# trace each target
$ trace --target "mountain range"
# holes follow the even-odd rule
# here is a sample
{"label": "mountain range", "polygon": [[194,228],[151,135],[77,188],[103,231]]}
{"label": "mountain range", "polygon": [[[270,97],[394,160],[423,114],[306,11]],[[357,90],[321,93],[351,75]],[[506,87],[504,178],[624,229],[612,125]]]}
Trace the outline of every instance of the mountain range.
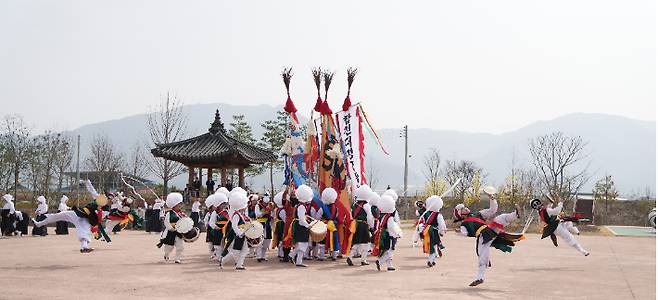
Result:
{"label": "mountain range", "polygon": [[[500,134],[459,132],[461,131],[409,128],[408,133],[409,161],[409,189],[412,193],[421,188],[425,180],[423,162],[425,157],[433,147],[439,150],[443,162],[449,159],[470,160],[481,166],[486,174],[485,183],[497,185],[503,183],[511,167],[530,167],[528,148],[529,139],[555,131],[561,131],[570,136],[581,136],[587,143],[585,150],[587,156],[580,166],[589,165],[591,179],[584,191],[591,190],[596,180],[607,174],[612,175],[621,194],[643,193],[648,188],[655,192],[656,182],[656,121],[642,121],[614,115],[583,113],[572,113],[550,120],[538,121],[513,131]],[[366,167],[376,180],[375,188],[381,190],[388,185],[402,191],[404,168],[404,139],[400,137],[400,129],[383,128],[377,131],[389,155],[384,154],[366,133]],[[188,137],[205,133],[213,120],[215,110],[220,109],[223,123],[229,129],[233,114],[243,114],[250,125],[256,138],[260,138],[263,132],[260,124],[266,120],[275,118],[280,106],[259,105],[254,107],[220,103],[187,105],[182,108],[188,117]],[[106,135],[121,152],[128,153],[136,144],[144,148],[148,143],[147,114],[139,114],[128,117],[86,125],[68,133],[81,136],[81,161],[90,150],[88,143],[94,135]],[[260,188],[266,186],[270,180],[262,174],[246,181],[253,187]],[[184,186],[186,178],[183,174],[172,182],[179,187]],[[274,182],[282,182],[279,174]]]}

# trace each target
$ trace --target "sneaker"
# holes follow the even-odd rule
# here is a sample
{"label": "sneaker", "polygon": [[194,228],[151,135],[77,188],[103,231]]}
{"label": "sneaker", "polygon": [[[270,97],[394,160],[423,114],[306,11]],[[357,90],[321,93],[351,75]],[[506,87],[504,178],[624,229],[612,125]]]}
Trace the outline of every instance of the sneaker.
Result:
{"label": "sneaker", "polygon": [[182,263],[180,259],[176,259],[174,262],[177,264],[182,264]]}
{"label": "sneaker", "polygon": [[394,271],[397,270],[393,267],[389,267],[388,266],[387,271]]}
{"label": "sneaker", "polygon": [[234,269],[239,270],[245,270],[247,269],[243,266],[236,266],[236,268]]}
{"label": "sneaker", "polygon": [[346,263],[350,266],[353,266],[354,265],[351,258],[348,257],[346,261],[348,262]]}
{"label": "sneaker", "polygon": [[379,260],[376,260],[375,262],[377,270],[380,271],[380,264]]}
{"label": "sneaker", "polygon": [[483,283],[483,279],[479,279],[477,280],[476,280],[469,284],[469,286],[473,287]]}
{"label": "sneaker", "polygon": [[587,252],[583,255],[586,257],[590,255],[590,254],[591,253]]}
{"label": "sneaker", "polygon": [[366,261],[362,261],[361,264],[361,266],[366,266],[370,264]]}

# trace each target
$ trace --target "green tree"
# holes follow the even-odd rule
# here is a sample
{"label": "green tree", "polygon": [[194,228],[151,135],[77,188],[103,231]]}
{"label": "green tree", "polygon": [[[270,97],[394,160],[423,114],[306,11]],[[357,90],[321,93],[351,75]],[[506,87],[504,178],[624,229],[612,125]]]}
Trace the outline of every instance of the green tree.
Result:
{"label": "green tree", "polygon": [[[261,126],[265,131],[257,145],[274,153],[279,152],[286,139],[288,131],[289,121],[289,115],[284,111],[278,111],[277,114],[276,119],[268,120],[261,124]],[[274,195],[274,185],[273,178],[274,174],[283,170],[283,162],[280,158],[274,161],[263,164],[263,169],[269,170],[270,186],[270,193]]]}
{"label": "green tree", "polygon": [[593,194],[595,201],[603,200],[605,204],[605,222],[607,225],[608,219],[608,205],[609,201],[615,200],[618,196],[618,192],[615,187],[613,179],[611,175],[605,175],[604,177],[597,181],[593,190]]}
{"label": "green tree", "polygon": [[[256,145],[256,140],[253,136],[252,128],[247,122],[244,115],[233,115],[233,120],[230,124],[229,135],[235,139],[243,143],[254,146]],[[244,170],[247,176],[255,176],[260,174],[264,171],[261,167],[257,166],[252,166]],[[235,170],[230,170],[228,175],[232,178],[231,182],[237,182],[233,178],[236,174]]]}

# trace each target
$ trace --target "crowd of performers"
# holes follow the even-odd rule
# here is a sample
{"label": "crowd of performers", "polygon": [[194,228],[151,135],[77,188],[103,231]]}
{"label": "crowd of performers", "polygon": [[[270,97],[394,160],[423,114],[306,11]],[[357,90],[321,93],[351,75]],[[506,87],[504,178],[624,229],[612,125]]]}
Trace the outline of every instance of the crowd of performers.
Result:
{"label": "crowd of performers", "polygon": [[[199,224],[207,228],[205,239],[210,259],[216,261],[220,269],[230,265],[238,270],[245,270],[244,260],[251,254],[258,263],[267,262],[267,251],[276,251],[279,261],[299,267],[308,267],[303,261],[311,259],[320,261],[344,259],[347,265],[370,265],[368,258],[373,257],[377,270],[394,271],[394,253],[398,239],[402,237],[400,218],[396,208],[398,195],[390,189],[379,195],[364,184],[354,191],[350,218],[341,217],[336,206],[337,192],[329,187],[318,193],[322,206],[313,201],[314,191],[308,185],[301,185],[295,189],[285,188],[270,199],[269,195],[248,194],[243,188],[236,187],[231,190],[222,187],[205,199],[206,212],[202,219],[198,198],[193,204],[190,218],[183,211],[183,196],[176,192],[168,194],[165,200],[157,199],[147,214],[147,231],[159,231],[163,222],[159,243],[155,246],[163,249],[164,262],[172,260],[176,263],[182,263],[185,242],[194,242],[199,236]],[[107,231],[133,218],[132,199],[119,193],[107,197],[97,193],[90,181],[84,181],[93,200],[81,207],[67,207],[67,196],[62,197],[57,213],[48,213],[45,197],[38,197],[39,206],[35,212],[33,235],[47,235],[45,224],[56,223],[56,234],[68,234],[68,222],[74,226],[81,253],[91,252],[90,242],[94,238],[111,242]],[[524,239],[524,235],[505,232],[506,225],[523,218],[518,207],[512,212],[498,214],[498,205],[494,194],[485,192],[490,206],[474,213],[462,203],[453,208],[452,220],[459,225],[455,230],[458,235],[475,238],[478,268],[471,286],[476,286],[484,282],[486,269],[492,266],[490,255],[491,248],[510,253],[516,243]],[[418,202],[417,220],[413,238],[414,244],[421,243],[428,268],[434,267],[446,248],[441,239],[448,231],[442,212],[444,194],[429,196],[424,202]],[[557,235],[585,256],[590,254],[578,242],[573,234],[578,234],[573,218],[562,216],[562,202],[553,207],[552,203],[541,204],[536,198],[532,204],[544,225],[541,239],[549,237],[557,247]],[[27,234],[28,215],[15,209],[12,195],[5,194],[2,212],[2,234],[7,235],[15,232]],[[342,239],[347,239],[347,248],[343,248]],[[344,235],[339,228],[347,228]]]}

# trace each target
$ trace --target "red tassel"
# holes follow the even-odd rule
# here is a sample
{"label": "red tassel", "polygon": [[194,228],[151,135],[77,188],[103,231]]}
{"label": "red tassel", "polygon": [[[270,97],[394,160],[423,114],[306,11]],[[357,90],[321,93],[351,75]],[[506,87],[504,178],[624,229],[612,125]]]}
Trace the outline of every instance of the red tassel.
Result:
{"label": "red tassel", "polygon": [[349,96],[348,95],[345,99],[342,107],[343,111],[348,111],[349,109],[352,105],[351,101]]}
{"label": "red tassel", "polygon": [[288,112],[289,113],[296,113],[297,111],[296,107],[295,106],[290,97],[288,97],[286,101],[286,103],[284,107],[284,111]]}
{"label": "red tassel", "polygon": [[320,98],[319,94],[314,107],[314,110],[317,112],[322,113],[323,111],[323,105],[321,97]]}
{"label": "red tassel", "polygon": [[327,101],[325,100],[322,104],[322,114],[329,115],[331,115],[333,113],[329,106]]}

